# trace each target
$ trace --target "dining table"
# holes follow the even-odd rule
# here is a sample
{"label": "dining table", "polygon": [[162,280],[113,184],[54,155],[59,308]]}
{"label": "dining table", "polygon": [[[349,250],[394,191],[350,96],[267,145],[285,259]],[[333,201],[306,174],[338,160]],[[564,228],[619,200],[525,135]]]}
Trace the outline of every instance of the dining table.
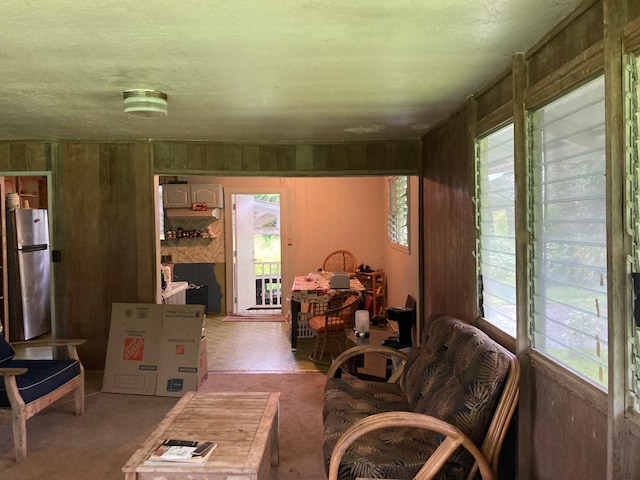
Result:
{"label": "dining table", "polygon": [[[332,289],[330,286],[330,274],[311,273],[303,276],[295,276],[289,297],[290,302],[291,322],[291,347],[294,352],[297,348],[298,322],[302,303],[313,301],[327,301],[339,291],[343,291],[348,289]],[[355,290],[364,294],[365,288],[359,280],[355,277],[350,277],[349,282],[349,290]]]}

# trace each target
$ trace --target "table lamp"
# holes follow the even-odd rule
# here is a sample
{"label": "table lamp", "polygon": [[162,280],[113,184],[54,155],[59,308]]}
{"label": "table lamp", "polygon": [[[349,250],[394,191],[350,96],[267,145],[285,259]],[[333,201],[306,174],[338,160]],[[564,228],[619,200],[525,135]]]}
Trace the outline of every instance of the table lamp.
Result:
{"label": "table lamp", "polygon": [[357,337],[368,337],[369,335],[370,319],[368,310],[356,310],[355,315],[355,331]]}

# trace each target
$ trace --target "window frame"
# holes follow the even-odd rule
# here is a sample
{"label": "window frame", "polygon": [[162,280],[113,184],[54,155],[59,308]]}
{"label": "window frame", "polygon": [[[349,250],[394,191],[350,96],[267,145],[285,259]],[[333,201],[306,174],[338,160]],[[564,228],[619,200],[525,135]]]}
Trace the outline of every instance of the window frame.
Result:
{"label": "window frame", "polygon": [[[599,222],[604,225],[604,239],[605,260],[603,264],[595,269],[604,269],[604,279],[608,273],[608,265],[606,259],[607,242],[606,237],[606,218],[608,214],[606,196],[606,151],[605,122],[606,118],[604,76],[601,74],[593,77],[556,97],[548,103],[539,106],[527,112],[526,132],[527,130],[528,184],[529,212],[528,216],[527,227],[530,233],[530,238],[528,243],[531,254],[527,264],[528,271],[527,276],[529,292],[528,311],[528,329],[530,344],[533,352],[545,357],[565,371],[569,372],[589,384],[604,392],[608,390],[608,377],[610,367],[606,350],[601,357],[606,368],[608,375],[601,376],[598,381],[583,370],[579,370],[574,366],[570,365],[573,361],[563,361],[560,355],[553,355],[548,348],[541,348],[536,346],[536,333],[543,335],[543,330],[536,330],[536,302],[541,299],[545,302],[549,300],[546,296],[537,294],[536,286],[548,277],[544,276],[537,276],[543,256],[536,256],[535,249],[541,244],[556,241],[546,233],[536,236],[536,229],[541,232],[543,228],[548,228],[547,217],[536,212],[536,207],[541,211],[548,203],[539,203],[537,198],[534,172],[535,168],[549,168],[550,162],[545,158],[544,162],[540,163],[536,151],[536,147],[541,150],[549,147],[547,143],[539,144],[535,142],[534,123],[534,117],[546,108],[551,107],[575,94],[581,89],[596,81],[602,81],[602,97],[597,101],[586,106],[600,104],[603,111],[602,123],[596,122],[597,128],[601,129],[604,140],[600,148],[596,149],[602,159],[603,197],[595,199],[601,201],[599,205],[605,213],[604,221]],[[598,310],[596,305],[598,316],[604,316],[606,320],[604,325],[606,334],[608,327],[608,315],[606,303]],[[566,155],[567,159],[577,158],[584,154],[584,150],[569,150],[570,154]],[[558,179],[567,181],[574,185],[576,178],[558,175]],[[609,294],[604,281],[605,291],[599,294],[604,297],[605,302],[609,301]],[[573,111],[569,110],[562,113],[559,118],[568,118]],[[573,329],[577,332],[583,331],[595,335],[595,330],[585,329]],[[550,188],[544,183],[540,183],[540,190],[546,189],[545,196]],[[562,337],[547,336],[546,339],[553,341]],[[573,199],[575,203],[584,201],[586,197]],[[587,288],[579,283],[575,283],[576,288]],[[568,346],[564,350],[560,347],[560,351],[571,351]],[[540,218],[545,219],[545,223],[539,223]],[[580,109],[575,111],[585,112],[581,105]],[[588,244],[573,241],[577,245]],[[609,344],[608,336],[603,343]],[[560,220],[558,224],[563,225],[565,221]],[[545,128],[550,124],[544,123]]]}
{"label": "window frame", "polygon": [[[478,311],[481,318],[494,329],[506,336],[514,343],[517,335],[517,270],[516,261],[517,257],[516,240],[516,199],[515,176],[515,140],[514,136],[515,126],[512,119],[476,137],[475,142],[475,194],[474,198],[475,206],[476,236],[476,276],[478,283],[477,291]],[[482,176],[484,160],[491,163],[488,155],[492,148],[499,148],[498,143],[482,150],[482,141],[491,142],[490,136],[503,135],[507,130],[511,130],[511,136],[507,144],[511,146],[510,163],[510,170],[506,172],[512,178],[513,182],[510,187],[511,191],[511,205],[504,210],[511,209],[511,215],[505,210],[505,218],[512,229],[511,234],[501,235],[490,235],[501,241],[510,238],[512,242],[510,253],[503,250],[493,250],[499,255],[511,255],[513,263],[513,284],[512,288],[513,300],[502,298],[509,305],[513,306],[512,316],[502,315],[513,322],[512,330],[507,330],[494,318],[500,314],[495,308],[496,315],[487,316],[485,309],[485,295],[494,293],[493,297],[500,298],[490,289],[486,289],[485,277],[490,279],[487,273],[483,273],[483,238],[482,225],[488,221],[483,219],[482,213],[486,210],[483,206],[483,198],[493,197],[496,192],[483,192],[483,180]],[[487,152],[487,157],[483,159],[483,152]],[[495,278],[494,282],[499,283],[499,279]],[[493,219],[489,219],[493,224]]]}
{"label": "window frame", "polygon": [[638,142],[640,135],[640,123],[638,119],[640,99],[640,94],[638,80],[638,64],[640,60],[636,55],[629,53],[623,79],[624,85],[625,156],[624,213],[624,221],[625,233],[628,237],[631,248],[627,260],[627,308],[630,313],[627,320],[627,342],[629,346],[627,354],[628,372],[626,389],[627,403],[636,416],[640,415],[640,307],[639,302],[640,296],[636,299],[635,290],[640,287],[640,226],[638,222],[640,218],[640,157]]}
{"label": "window frame", "polygon": [[[387,215],[387,237],[391,246],[409,254],[411,245],[410,238],[410,184],[408,175],[395,175],[388,178],[387,182],[388,192]],[[405,218],[404,224],[398,226],[398,219],[401,218],[397,213],[400,208],[405,210],[404,216]],[[404,193],[398,197],[398,182],[404,178]],[[403,230],[406,240],[405,244],[401,241],[402,239],[398,233],[399,228]]]}

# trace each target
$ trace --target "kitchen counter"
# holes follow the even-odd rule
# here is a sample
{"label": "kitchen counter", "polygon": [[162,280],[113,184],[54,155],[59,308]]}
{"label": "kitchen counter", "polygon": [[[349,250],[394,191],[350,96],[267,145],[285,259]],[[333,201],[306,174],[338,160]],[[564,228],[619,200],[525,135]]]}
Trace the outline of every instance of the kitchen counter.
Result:
{"label": "kitchen counter", "polygon": [[166,288],[161,295],[162,299],[162,303],[169,304],[186,304],[186,290],[188,290],[189,286],[188,282],[169,282]]}

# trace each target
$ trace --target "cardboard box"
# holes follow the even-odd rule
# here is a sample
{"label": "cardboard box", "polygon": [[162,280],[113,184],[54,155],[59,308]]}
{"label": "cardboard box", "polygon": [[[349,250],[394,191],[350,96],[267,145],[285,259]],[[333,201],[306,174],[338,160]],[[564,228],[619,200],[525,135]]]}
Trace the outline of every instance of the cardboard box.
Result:
{"label": "cardboard box", "polygon": [[208,377],[208,364],[207,349],[206,338],[203,336],[201,339],[199,361],[198,366],[197,383],[198,389]]}
{"label": "cardboard box", "polygon": [[156,390],[157,371],[159,367],[162,330],[161,326],[162,318],[162,305],[148,304],[127,304],[113,303],[107,354],[103,382],[103,391],[115,393],[130,393],[148,395],[154,395]]}
{"label": "cardboard box", "polygon": [[204,307],[200,305],[171,305],[114,303],[112,307],[112,315],[102,391],[106,392],[166,396],[180,396],[190,390],[197,390],[206,376],[207,367],[206,350],[206,341],[202,335],[202,325],[204,317]]}
{"label": "cardboard box", "polygon": [[198,377],[202,340],[202,326],[204,315],[204,305],[179,305],[165,304],[163,312],[163,330],[162,343],[160,349],[160,365],[155,394],[159,396],[181,396],[187,391],[198,389]]}

